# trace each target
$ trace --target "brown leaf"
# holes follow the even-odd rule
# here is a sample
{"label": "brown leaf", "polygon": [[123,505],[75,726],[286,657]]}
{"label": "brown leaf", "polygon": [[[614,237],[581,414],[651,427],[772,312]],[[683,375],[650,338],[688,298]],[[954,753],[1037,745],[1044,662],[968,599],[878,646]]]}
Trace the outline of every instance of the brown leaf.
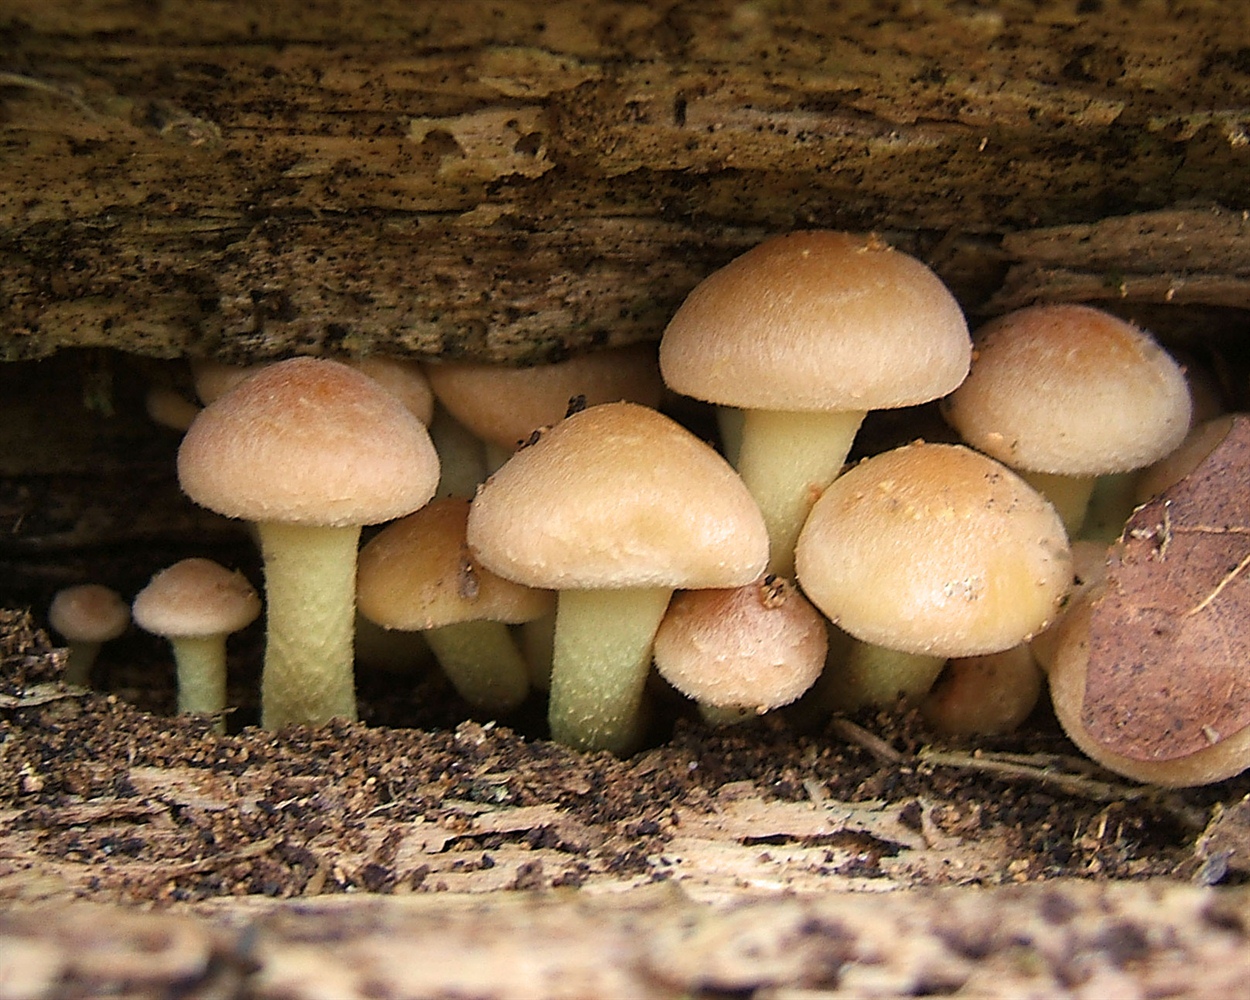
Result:
{"label": "brown leaf", "polygon": [[1082,719],[1091,735],[1115,752],[1142,762],[1182,758],[1226,739],[1250,724],[1250,416],[1236,416],[1227,435],[1191,474],[1134,513],[1109,558],[1106,590],[1092,607],[1089,664]]}

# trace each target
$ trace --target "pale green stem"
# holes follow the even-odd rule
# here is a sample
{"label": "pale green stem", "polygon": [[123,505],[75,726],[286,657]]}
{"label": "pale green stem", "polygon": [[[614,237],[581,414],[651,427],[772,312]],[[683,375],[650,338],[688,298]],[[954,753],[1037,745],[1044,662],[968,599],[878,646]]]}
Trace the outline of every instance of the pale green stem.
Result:
{"label": "pale green stem", "polygon": [[353,672],[356,552],[360,531],[359,526],[321,527],[265,522],[258,524],[264,559],[266,590],[267,639],[262,684],[262,726],[273,731],[292,724],[320,725],[334,718],[357,719]]}
{"label": "pale green stem", "polygon": [[802,721],[813,724],[837,712],[852,712],[865,706],[892,707],[902,698],[916,704],[927,694],[945,664],[945,658],[902,652],[862,642],[835,628],[831,628],[829,658],[819,679],[800,704]]}
{"label": "pale green stem", "polygon": [[66,684],[83,687],[89,687],[91,670],[102,647],[102,642],[72,641],[67,644],[68,653],[63,678]]}
{"label": "pale green stem", "polygon": [[744,410],[726,406],[718,406],[715,411],[720,438],[722,454],[729,463],[737,468],[740,459],[745,415]]}
{"label": "pale green stem", "polygon": [[770,541],[770,572],[793,578],[795,543],[813,504],[840,472],[864,416],[864,411],[826,412],[792,412],[748,410],[745,415],[738,471],[763,514]]}
{"label": "pale green stem", "polygon": [[468,621],[426,630],[422,633],[446,675],[462,698],[475,708],[493,714],[505,714],[517,708],[525,699],[529,686],[528,669],[506,625],[495,621]]}
{"label": "pale green stem", "polygon": [[485,460],[487,475],[492,474],[505,464],[515,452],[516,448],[505,447],[491,442],[486,442],[484,446],[485,450]]}
{"label": "pale green stem", "polygon": [[531,685],[538,690],[546,691],[550,689],[552,665],[554,653],[554,637],[556,616],[554,608],[549,612],[519,626],[521,635],[521,646],[528,666]]}
{"label": "pale green stem", "polygon": [[716,728],[725,728],[742,724],[750,720],[758,718],[759,714],[752,708],[741,706],[715,706],[699,703],[698,710],[701,717],[710,726]]}
{"label": "pale green stem", "polygon": [[643,692],[650,667],[654,636],[673,592],[668,587],[614,590],[564,590],[558,596],[549,714],[552,739],[583,750],[605,749],[621,755],[635,748],[641,734],[641,712]]}
{"label": "pale green stem", "polygon": [[1018,474],[1053,505],[1061,518],[1069,538],[1079,537],[1097,477],[1072,476],[1016,470]]}
{"label": "pale green stem", "polygon": [[1137,485],[1140,478],[1140,470],[1099,476],[1094,485],[1080,530],[1080,537],[1110,544],[1118,539],[1137,505]]}
{"label": "pale green stem", "polygon": [[483,442],[439,405],[436,409],[428,429],[440,461],[440,475],[437,496],[473,498],[478,485],[485,479],[487,474],[485,448]]}
{"label": "pale green stem", "polygon": [[[178,712],[220,716],[226,705],[226,634],[197,637],[172,637],[170,641],[177,670]],[[218,718],[213,727],[219,732],[225,732],[225,718]]]}

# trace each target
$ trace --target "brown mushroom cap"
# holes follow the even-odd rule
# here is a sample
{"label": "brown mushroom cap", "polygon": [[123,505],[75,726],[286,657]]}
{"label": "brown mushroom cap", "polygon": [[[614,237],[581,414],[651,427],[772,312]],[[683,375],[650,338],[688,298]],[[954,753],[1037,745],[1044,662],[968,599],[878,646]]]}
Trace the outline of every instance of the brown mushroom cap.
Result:
{"label": "brown mushroom cap", "polygon": [[947,288],[923,263],[873,238],[820,230],[792,233],[767,240],[709,276],[693,290],[671,320],[661,341],[660,364],[664,379],[673,391],[718,404],[751,409],[797,411],[869,410],[918,404],[947,394],[961,383],[969,368],[970,344],[965,317]]}
{"label": "brown mushroom cap", "polygon": [[1069,610],[1060,628],[1060,643],[1048,676],[1051,698],[1056,717],[1069,737],[1083,753],[1110,770],[1139,781],[1166,787],[1189,787],[1217,782],[1238,774],[1250,766],[1250,725],[1208,747],[1178,758],[1148,761],[1132,758],[1109,749],[1094,738],[1083,722],[1084,701],[1090,654],[1089,639],[1092,603],[1099,593],[1096,589],[1089,592]]}
{"label": "brown mushroom cap", "polygon": [[459,498],[436,500],[420,510],[387,526],[364,546],[358,560],[358,608],[365,617],[382,627],[412,631],[433,629],[460,622],[486,620],[520,624],[552,611],[555,595],[506,580],[478,565],[466,548],[465,533],[470,501]]}
{"label": "brown mushroom cap", "polygon": [[177,458],[181,487],[194,502],[230,517],[333,526],[376,523],[399,517],[423,505],[432,496],[438,480],[438,459],[425,428],[398,399],[369,377],[339,362],[299,357],[265,367],[205,408],[185,435]]}
{"label": "brown mushroom cap", "polygon": [[655,664],[660,674],[682,693],[704,705],[719,707],[746,707],[762,713],[794,701],[813,684],[823,668],[827,650],[827,629],[823,618],[801,594],[782,578],[768,578],[739,588],[686,591],[675,595],[656,634],[654,649]]}
{"label": "brown mushroom cap", "polygon": [[48,611],[49,624],[70,642],[103,643],[118,637],[125,631],[130,621],[130,608],[115,590],[100,584],[82,584],[64,588],[55,594]]}
{"label": "brown mushroom cap", "polygon": [[1015,474],[993,460],[959,445],[916,443],[867,459],[836,480],[816,503],[799,539],[796,554],[797,578],[810,599],[843,629],[865,642],[906,652],[949,657],[978,655],[1006,649],[1034,634],[1053,618],[1072,580],[1071,559],[1064,529],[1052,506]]}
{"label": "brown mushroom cap", "polygon": [[228,570],[212,560],[201,558],[189,558],[176,563],[154,575],[148,585],[136,596],[132,609],[135,622],[146,631],[166,638],[203,637],[240,631],[256,619],[261,609],[260,597],[242,573]]}
{"label": "brown mushroom cap", "polygon": [[662,388],[653,345],[633,345],[576,356],[557,363],[521,368],[478,363],[450,362],[428,365],[425,372],[436,395],[448,412],[483,441],[511,450],[529,438],[534,430],[555,425],[566,415],[571,398],[581,396],[589,406],[618,401],[628,401],[654,408],[659,406]]}
{"label": "brown mushroom cap", "polygon": [[1012,467],[1033,472],[1074,476],[1097,476],[1139,468],[1158,460],[1179,445],[1188,430],[1191,404],[1188,387],[1180,367],[1147,333],[1101,310],[1079,305],[1049,305],[1026,308],[1003,316],[986,325],[976,336],[973,365],[967,379],[944,403],[946,417],[968,443]]}
{"label": "brown mushroom cap", "polygon": [[653,410],[632,403],[611,403],[589,408],[566,419],[513,457],[480,488],[470,511],[467,533],[469,547],[482,564],[506,578],[544,589],[656,587],[690,588],[739,586],[759,577],[766,566],[768,542],[761,514],[740,479],[717,453],[675,422]]}

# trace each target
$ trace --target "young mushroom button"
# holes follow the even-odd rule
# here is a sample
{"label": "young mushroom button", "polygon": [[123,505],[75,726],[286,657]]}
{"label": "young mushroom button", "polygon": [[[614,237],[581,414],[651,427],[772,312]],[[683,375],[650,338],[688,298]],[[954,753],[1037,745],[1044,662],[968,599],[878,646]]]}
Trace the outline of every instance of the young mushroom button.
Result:
{"label": "young mushroom button", "polygon": [[578,747],[626,752],[638,743],[643,686],[650,666],[653,638],[674,588],[737,587],[760,577],[767,561],[767,535],[760,513],[740,479],[717,453],[667,417],[634,403],[608,403],[572,415],[513,456],[481,488],[470,510],[467,533],[469,547],[479,563],[501,576],[534,587],[558,590],[549,718],[554,739]]}
{"label": "young mushroom button", "polygon": [[356,718],[352,665],[357,543],[362,525],[395,519],[423,506],[432,497],[439,475],[438,460],[424,426],[400,401],[371,378],[346,365],[327,360],[297,358],[268,365],[205,407],[185,436],[177,458],[182,490],[195,502],[227,516],[252,520],[258,525],[265,567],[267,634],[262,690],[262,724],[270,730],[297,723],[320,724],[334,717]]}
{"label": "young mushroom button", "polygon": [[964,379],[969,367],[970,341],[962,311],[942,281],[919,261],[873,238],[826,231],[806,231],[775,237],[749,251],[698,284],[672,318],[661,340],[660,365],[664,380],[674,392],[745,411],[736,465],[768,523],[772,550],[770,572],[791,575],[795,539],[816,496],[838,475],[866,410],[919,404],[949,393]]}
{"label": "young mushroom button", "polygon": [[[136,625],[148,632],[169,639],[177,668],[178,711],[187,713],[218,714],[226,707],[226,636],[244,628],[256,619],[261,609],[260,597],[241,573],[231,571],[209,559],[189,557],[157,573],[135,599],[132,610]],[[223,718],[214,723],[219,732],[225,731]]]}

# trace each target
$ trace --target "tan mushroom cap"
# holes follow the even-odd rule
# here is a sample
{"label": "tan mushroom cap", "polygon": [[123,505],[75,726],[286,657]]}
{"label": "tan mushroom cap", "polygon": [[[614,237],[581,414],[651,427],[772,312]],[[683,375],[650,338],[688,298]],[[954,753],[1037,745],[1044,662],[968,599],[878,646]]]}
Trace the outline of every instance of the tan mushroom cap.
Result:
{"label": "tan mushroom cap", "polygon": [[970,341],[962,310],[940,279],[921,262],[873,238],[828,231],[802,231],[769,239],[712,274],[694,289],[670,321],[661,341],[660,362],[664,380],[673,391],[717,404],[753,409],[799,411],[868,410],[918,404],[946,394],[960,384],[969,369]]}
{"label": "tan mushroom cap", "polygon": [[438,459],[425,428],[398,400],[375,381],[343,363],[313,358],[297,358],[266,366],[205,408],[185,435],[178,456],[179,479],[185,493],[198,504],[233,518],[330,526],[377,523],[399,517],[423,505],[433,495],[439,476]]}
{"label": "tan mushroom cap", "polygon": [[997,462],[960,445],[916,443],[867,459],[836,480],[816,503],[799,539],[795,557],[798,580],[809,598],[840,627],[865,642],[906,652],[960,658],[1003,650],[1030,637],[1054,617],[1072,580],[1071,557],[1063,526],[1052,506],[1016,475]]}
{"label": "tan mushroom cap", "polygon": [[196,557],[183,560],[157,573],[135,599],[132,608],[135,622],[146,631],[164,637],[204,637],[235,632],[244,628],[257,618],[261,609],[260,596],[242,573],[228,570],[212,560]]}
{"label": "tan mushroom cap", "polygon": [[760,577],[767,563],[768,540],[761,514],[738,476],[717,453],[675,422],[650,408],[628,403],[610,403],[584,410],[559,423],[536,443],[519,451],[480,488],[471,508],[467,529],[468,545],[480,562],[502,576],[535,587],[550,589],[656,587],[690,588],[739,586]]}
{"label": "tan mushroom cap", "polygon": [[1188,387],[1181,368],[1147,333],[1101,310],[1079,305],[1049,305],[1026,308],[997,318],[978,331],[970,375],[944,404],[947,417],[966,442],[1016,469],[1073,476],[1095,476],[1135,469],[1155,462],[1179,445],[1188,430],[1191,405]]}
{"label": "tan mushroom cap", "polygon": [[1139,781],[1166,787],[1189,787],[1217,782],[1238,774],[1250,767],[1250,725],[1210,746],[1185,756],[1168,760],[1142,761],[1110,750],[1093,737],[1082,721],[1086,683],[1089,664],[1089,639],[1092,604],[1099,594],[1096,589],[1086,593],[1069,611],[1060,627],[1061,633],[1058,649],[1048,674],[1051,699],[1056,717],[1069,737],[1083,753],[1110,770]]}
{"label": "tan mushroom cap", "polygon": [[768,578],[739,588],[686,591],[675,595],[657,632],[654,647],[655,667],[677,690],[700,703],[717,707],[749,707],[761,713],[793,702],[814,683],[824,667],[827,649],[827,628],[821,614],[783,578]]}
{"label": "tan mushroom cap", "polygon": [[576,356],[557,363],[524,368],[465,362],[451,362],[428,365],[425,371],[436,396],[448,412],[483,441],[511,450],[529,438],[534,430],[555,425],[566,415],[570,399],[581,396],[589,406],[618,401],[629,401],[654,408],[659,406],[662,386],[653,345],[633,345]]}
{"label": "tan mushroom cap", "polygon": [[470,501],[459,497],[434,501],[418,511],[387,526],[364,546],[358,559],[358,608],[365,617],[382,627],[412,631],[433,629],[461,622],[487,620],[518,624],[537,618],[553,609],[555,594],[507,581],[477,564],[464,541]]}
{"label": "tan mushroom cap", "polygon": [[130,622],[130,608],[115,590],[100,584],[81,584],[64,588],[56,593],[49,607],[48,616],[50,625],[70,642],[103,643],[118,637],[125,631]]}

